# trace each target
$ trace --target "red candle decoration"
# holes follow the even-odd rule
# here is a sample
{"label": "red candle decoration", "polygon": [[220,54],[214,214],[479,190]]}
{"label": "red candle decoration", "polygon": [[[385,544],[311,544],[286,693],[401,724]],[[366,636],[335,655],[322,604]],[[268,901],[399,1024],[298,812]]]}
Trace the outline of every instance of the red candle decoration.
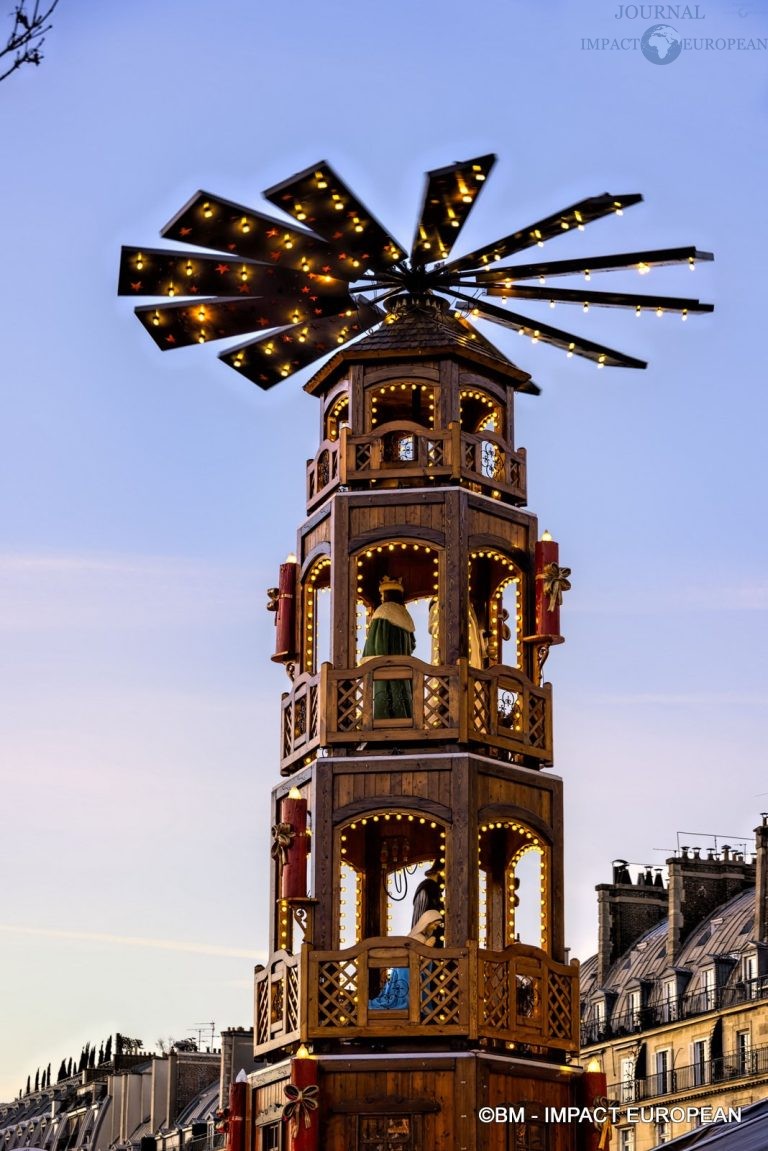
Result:
{"label": "red candle decoration", "polygon": [[568,579],[571,570],[559,566],[559,544],[551,538],[548,532],[544,532],[541,540],[536,542],[535,549],[536,634],[541,637],[550,637],[553,642],[561,641],[560,624],[560,605],[562,601],[562,593],[570,587]]}
{"label": "red candle decoration", "polygon": [[295,604],[298,573],[298,563],[294,556],[289,556],[286,562],[280,565],[279,580],[275,622],[276,626],[275,653],[271,659],[275,662],[288,662],[296,658],[296,613]]}
{"label": "red candle decoration", "polygon": [[580,1081],[581,1106],[595,1111],[597,1122],[579,1125],[583,1138],[583,1151],[606,1151],[610,1144],[612,1106],[607,1099],[607,1077],[597,1060],[591,1060]]}
{"label": "red candle decoration", "polygon": [[283,1118],[287,1125],[289,1136],[289,1151],[319,1151],[319,1096],[317,1060],[309,1055],[308,1051],[302,1046],[291,1061],[291,1083],[284,1088],[286,1103],[283,1109]]}
{"label": "red candle decoration", "polygon": [[307,895],[307,861],[309,845],[307,830],[307,802],[296,788],[292,788],[288,795],[281,800],[280,813],[281,822],[289,827],[289,842],[285,848],[281,872],[280,895],[282,899],[305,899]]}
{"label": "red candle decoration", "polygon": [[226,1151],[245,1151],[245,1129],[246,1095],[247,1083],[240,1081],[235,1081],[230,1084],[229,1095],[229,1105],[226,1132]]}

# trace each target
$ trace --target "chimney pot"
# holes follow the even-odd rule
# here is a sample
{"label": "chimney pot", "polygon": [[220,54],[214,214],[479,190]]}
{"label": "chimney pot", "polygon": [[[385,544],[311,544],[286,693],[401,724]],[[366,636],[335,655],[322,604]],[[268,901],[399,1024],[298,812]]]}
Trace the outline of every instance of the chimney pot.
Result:
{"label": "chimney pot", "polygon": [[721,854],[722,852],[722,859],[726,862],[730,860],[730,855],[731,849],[730,845],[722,845]]}
{"label": "chimney pot", "polygon": [[693,859],[699,859],[700,857],[701,848],[697,846],[693,846]]}

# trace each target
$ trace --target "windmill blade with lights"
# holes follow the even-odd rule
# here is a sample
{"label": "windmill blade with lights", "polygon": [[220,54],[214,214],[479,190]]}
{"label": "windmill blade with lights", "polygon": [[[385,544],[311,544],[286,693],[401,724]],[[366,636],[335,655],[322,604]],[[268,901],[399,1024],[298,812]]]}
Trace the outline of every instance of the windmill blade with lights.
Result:
{"label": "windmill blade with lights", "polygon": [[712,260],[711,253],[682,247],[516,264],[500,262],[640,203],[641,194],[603,194],[585,199],[458,258],[448,258],[495,162],[494,155],[485,155],[429,172],[410,256],[324,160],[264,192],[266,198],[295,221],[290,223],[200,190],[162,230],[162,237],[196,247],[192,252],[123,247],[118,292],[135,297],[155,297],[157,303],[136,307],[136,315],[162,350],[249,334],[250,338],[218,357],[262,388],[268,388],[371,330],[384,319],[382,304],[389,309],[422,303],[427,298],[443,299],[464,321],[477,317],[606,366],[645,368],[646,362],[579,335],[498,306],[481,296],[536,305],[578,304],[586,313],[594,306],[687,315],[713,311],[713,306],[694,298],[545,286],[548,278],[581,274],[588,283],[593,273],[634,270],[642,274],[656,267]]}

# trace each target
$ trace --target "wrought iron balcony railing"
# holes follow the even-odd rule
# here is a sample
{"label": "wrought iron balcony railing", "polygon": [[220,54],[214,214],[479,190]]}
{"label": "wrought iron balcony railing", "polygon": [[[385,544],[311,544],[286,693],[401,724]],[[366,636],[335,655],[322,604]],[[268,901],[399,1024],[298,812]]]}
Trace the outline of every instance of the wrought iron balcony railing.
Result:
{"label": "wrought iron balcony railing", "polygon": [[768,998],[768,975],[747,981],[739,981],[731,986],[711,988],[675,999],[664,999],[636,1010],[612,1014],[605,1019],[589,1019],[581,1024],[581,1045],[586,1046],[668,1024],[714,1011],[740,1005],[751,1000]]}
{"label": "wrought iron balcony railing", "polygon": [[[492,1041],[570,1052],[577,1050],[578,965],[557,963],[539,949],[519,944],[498,952],[483,949],[473,942],[462,948],[433,948],[406,937],[377,937],[339,951],[316,951],[306,943],[300,955],[276,954],[269,967],[256,971],[255,1050],[257,1056],[294,1041],[389,1037],[416,1038],[428,1035]],[[391,969],[402,972],[407,986],[407,1003],[395,1010],[373,1006]]]}
{"label": "wrought iron balcony railing", "polygon": [[609,1097],[617,1099],[622,1103],[632,1103],[666,1095],[688,1093],[702,1087],[727,1083],[732,1080],[768,1075],[768,1045],[671,1069],[639,1079],[628,1080],[611,1085],[608,1090]]}

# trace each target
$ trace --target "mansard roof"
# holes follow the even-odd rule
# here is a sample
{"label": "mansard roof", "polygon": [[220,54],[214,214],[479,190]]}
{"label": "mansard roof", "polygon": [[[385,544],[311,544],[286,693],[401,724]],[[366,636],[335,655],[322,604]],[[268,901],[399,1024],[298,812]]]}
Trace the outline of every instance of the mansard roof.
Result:
{"label": "mansard roof", "polygon": [[755,888],[749,888],[717,908],[695,928],[682,946],[673,967],[670,963],[667,952],[668,919],[662,920],[644,934],[621,956],[613,963],[601,987],[597,987],[597,956],[592,956],[580,966],[581,998],[587,1002],[595,991],[604,991],[615,996],[615,1012],[619,1014],[628,1007],[627,1000],[630,992],[644,982],[658,984],[677,973],[690,973],[685,994],[694,994],[704,990],[704,970],[719,962],[733,969],[725,972],[719,986],[730,986],[742,977],[737,959],[754,946]]}

